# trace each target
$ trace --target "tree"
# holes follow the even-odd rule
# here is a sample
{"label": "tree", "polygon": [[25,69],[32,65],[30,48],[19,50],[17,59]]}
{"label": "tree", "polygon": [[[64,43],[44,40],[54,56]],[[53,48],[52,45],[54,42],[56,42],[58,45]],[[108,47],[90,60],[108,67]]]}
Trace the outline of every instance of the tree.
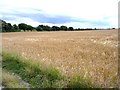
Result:
{"label": "tree", "polygon": [[11,23],[7,23],[6,22],[5,27],[6,32],[11,32],[12,31],[12,27]]}
{"label": "tree", "polygon": [[78,28],[77,30],[80,31],[82,29]]}
{"label": "tree", "polygon": [[21,23],[17,26],[19,26],[19,29],[24,30],[24,31],[27,30],[27,24],[23,23]]}
{"label": "tree", "polygon": [[36,27],[36,30],[39,31],[51,31],[51,27],[47,25],[40,25]]}
{"label": "tree", "polygon": [[6,23],[5,21],[1,20],[0,20],[2,27],[2,32],[12,32],[12,28],[13,28],[11,24],[12,23]]}
{"label": "tree", "polygon": [[6,22],[2,20],[0,20],[0,21],[2,24],[2,32],[6,32],[6,28],[5,28],[6,26]]}
{"label": "tree", "polygon": [[19,29],[17,25],[15,24],[14,23],[13,28],[17,30],[18,29]]}
{"label": "tree", "polygon": [[116,28],[111,28],[114,29]]}
{"label": "tree", "polygon": [[60,29],[63,30],[67,31],[67,26],[60,26]]}
{"label": "tree", "polygon": [[39,31],[43,31],[42,27],[40,26],[42,25],[40,25],[36,27],[36,30]]}
{"label": "tree", "polygon": [[51,27],[47,25],[43,27],[43,30],[47,31],[51,31]]}
{"label": "tree", "polygon": [[57,26],[52,26],[52,30],[55,31],[59,31],[61,29]]}
{"label": "tree", "polygon": [[70,27],[67,29],[73,31],[73,27]]}
{"label": "tree", "polygon": [[27,25],[26,28],[26,30],[31,30],[32,32],[33,28],[31,25]]}
{"label": "tree", "polygon": [[15,32],[19,32],[20,31],[18,26],[15,24],[13,26],[13,31]]}

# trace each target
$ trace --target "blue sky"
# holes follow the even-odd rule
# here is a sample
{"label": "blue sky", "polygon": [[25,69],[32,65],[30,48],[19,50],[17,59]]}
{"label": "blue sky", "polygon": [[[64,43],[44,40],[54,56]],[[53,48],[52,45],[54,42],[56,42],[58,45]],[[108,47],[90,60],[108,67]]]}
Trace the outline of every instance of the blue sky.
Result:
{"label": "blue sky", "polygon": [[117,28],[118,26],[118,1],[120,0],[23,0],[25,1],[19,0],[0,0],[0,7],[1,5],[0,12],[0,19],[2,19],[13,24],[25,23],[33,26],[37,26],[40,24],[48,25],[53,26],[53,25],[62,26],[60,25],[72,26],[75,28],[106,28],[113,27]]}

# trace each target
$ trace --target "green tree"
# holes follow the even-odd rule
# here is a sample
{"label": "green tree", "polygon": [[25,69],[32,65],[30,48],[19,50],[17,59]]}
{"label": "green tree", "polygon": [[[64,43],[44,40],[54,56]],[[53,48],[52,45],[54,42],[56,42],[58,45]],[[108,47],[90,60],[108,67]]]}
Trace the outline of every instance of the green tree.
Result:
{"label": "green tree", "polygon": [[12,31],[12,27],[11,23],[6,23],[5,21],[1,20],[0,21],[1,25],[2,23],[2,32],[11,32]]}
{"label": "green tree", "polygon": [[31,30],[32,32],[33,28],[31,25],[27,25],[26,28],[26,30]]}
{"label": "green tree", "polygon": [[47,25],[43,27],[43,30],[47,31],[51,31],[51,27]]}
{"label": "green tree", "polygon": [[19,32],[20,31],[18,26],[15,24],[13,26],[13,31],[15,32]]}
{"label": "green tree", "polygon": [[0,20],[0,21],[2,24],[2,32],[6,32],[6,22],[2,20]]}
{"label": "green tree", "polygon": [[62,26],[64,25],[60,26],[60,29],[63,30],[67,31],[67,26]]}
{"label": "green tree", "polygon": [[70,27],[67,29],[73,31],[75,29],[72,27]]}
{"label": "green tree", "polygon": [[41,25],[40,25],[36,27],[36,30],[39,31],[43,31],[43,29]]}
{"label": "green tree", "polygon": [[18,24],[19,29],[24,30],[24,31],[27,30],[27,24],[23,23],[19,23],[21,24]]}
{"label": "green tree", "polygon": [[61,29],[57,26],[52,26],[51,30],[52,29],[54,31],[59,31]]}
{"label": "green tree", "polygon": [[17,30],[18,29],[19,29],[17,25],[15,24],[14,23],[13,28]]}
{"label": "green tree", "polygon": [[12,31],[12,27],[11,23],[5,23],[5,32],[12,32],[13,30]]}

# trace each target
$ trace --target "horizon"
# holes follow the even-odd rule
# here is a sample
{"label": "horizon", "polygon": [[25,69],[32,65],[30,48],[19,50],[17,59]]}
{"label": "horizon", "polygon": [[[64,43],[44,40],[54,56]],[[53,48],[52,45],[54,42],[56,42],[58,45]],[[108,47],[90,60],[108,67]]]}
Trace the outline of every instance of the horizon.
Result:
{"label": "horizon", "polygon": [[10,0],[1,0],[0,7],[1,5],[0,12],[0,18],[5,21],[12,24],[26,23],[26,24],[34,26],[32,27],[36,27],[39,25],[59,26],[63,26],[62,25],[69,27],[78,28],[118,28],[118,0],[105,0],[107,1],[99,0],[100,1],[92,0],[91,1],[85,0],[84,1],[78,0],[70,0],[72,1],[64,0],[50,0],[52,1],[46,0],[35,0],[37,1],[30,0],[26,0],[23,2],[16,0],[8,1]]}
{"label": "horizon", "polygon": [[[72,30],[107,30],[120,29],[120,28],[113,28],[115,27],[107,28],[95,28],[97,27],[89,28],[90,27],[83,28],[77,27],[79,28],[75,28],[71,26],[70,25],[69,27],[64,25],[58,26],[57,25],[55,26],[60,28],[62,26],[68,27],[66,28],[69,29],[71,27],[74,29]],[[24,24],[32,26],[33,30],[37,28],[38,26],[39,28],[39,25],[35,27],[29,24],[25,23],[13,24],[10,23],[9,24],[13,25],[11,26],[13,27],[15,25],[17,25],[19,28],[19,24]],[[4,21],[7,25],[8,23],[8,22],[5,21],[5,20],[1,20],[0,18],[0,23],[2,23],[2,21]],[[50,28],[54,27],[52,26],[41,24],[41,25],[45,26],[49,26]]]}

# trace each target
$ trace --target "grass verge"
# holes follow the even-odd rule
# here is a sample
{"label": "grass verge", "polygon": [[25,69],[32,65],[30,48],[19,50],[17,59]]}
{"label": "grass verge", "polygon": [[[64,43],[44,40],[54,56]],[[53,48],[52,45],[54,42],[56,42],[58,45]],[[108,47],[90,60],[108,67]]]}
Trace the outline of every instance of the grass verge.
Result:
{"label": "grass verge", "polygon": [[62,75],[60,74],[58,70],[53,67],[45,68],[43,70],[42,65],[41,66],[39,62],[39,64],[37,63],[33,63],[32,60],[26,60],[14,53],[11,53],[3,52],[2,57],[3,55],[2,68],[14,73],[18,75],[25,81],[30,83],[31,85],[31,87],[39,87],[37,88],[41,87],[39,88],[45,87],[43,88],[48,87],[54,87],[57,82],[58,81],[62,79]]}
{"label": "grass verge", "polygon": [[29,88],[29,84],[25,82],[19,77],[12,73],[7,71],[8,70],[3,69],[2,74],[3,74],[2,79],[3,83],[2,81],[3,87],[16,88]]}
{"label": "grass verge", "polygon": [[[2,54],[3,59],[2,63],[3,73],[3,83],[2,81],[3,86],[6,86],[7,88],[11,87],[13,88],[20,87],[19,83],[18,85],[19,79],[18,81],[17,77],[12,74],[11,73],[13,73],[20,77],[21,77],[22,80],[30,84],[30,86],[28,87],[35,88],[67,88],[65,87],[70,88],[90,88],[93,86],[88,82],[86,82],[88,81],[77,76],[74,77],[76,78],[68,79],[68,77],[63,76],[57,69],[51,66],[48,66],[46,67],[39,62],[40,63],[36,62],[38,61],[28,60],[22,57],[15,53],[11,53],[4,51]],[[6,73],[9,72],[10,72],[10,73]],[[21,86],[24,87],[26,86]]]}

